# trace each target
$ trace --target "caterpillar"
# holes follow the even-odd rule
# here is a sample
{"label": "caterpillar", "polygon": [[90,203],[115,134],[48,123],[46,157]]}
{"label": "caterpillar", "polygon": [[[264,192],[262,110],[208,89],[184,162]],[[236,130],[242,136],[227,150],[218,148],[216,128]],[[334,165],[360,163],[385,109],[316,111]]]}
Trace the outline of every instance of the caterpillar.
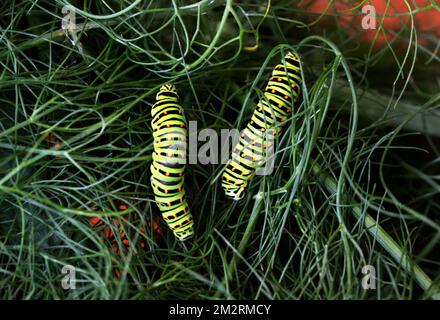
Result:
{"label": "caterpillar", "polygon": [[188,204],[185,199],[184,182],[184,176],[186,149],[186,140],[187,130],[186,121],[183,113],[183,109],[179,104],[179,96],[175,87],[171,84],[167,84],[162,86],[156,96],[156,102],[153,106],[151,111],[152,117],[151,125],[153,130],[154,146],[154,150],[152,156],[153,160],[150,167],[151,173],[151,182],[156,202],[162,214],[163,218],[178,239],[183,241],[189,238],[193,235],[193,218],[190,212]]}
{"label": "caterpillar", "polygon": [[259,101],[251,118],[242,132],[238,143],[233,149],[231,159],[227,162],[226,167],[222,175],[222,186],[227,197],[236,200],[242,199],[249,182],[255,173],[256,168],[261,165],[266,145],[266,132],[271,128],[275,135],[280,134],[283,128],[277,124],[285,121],[291,113],[293,105],[299,96],[301,81],[302,83],[300,60],[299,56],[296,52],[292,51],[285,56],[283,62],[275,66],[264,92],[263,96]]}

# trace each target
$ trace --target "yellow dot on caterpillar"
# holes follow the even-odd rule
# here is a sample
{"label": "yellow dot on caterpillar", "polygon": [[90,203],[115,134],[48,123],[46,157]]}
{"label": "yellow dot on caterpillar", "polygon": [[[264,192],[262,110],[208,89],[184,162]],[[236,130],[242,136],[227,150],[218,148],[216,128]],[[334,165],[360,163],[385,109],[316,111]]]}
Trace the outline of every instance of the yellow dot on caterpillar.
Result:
{"label": "yellow dot on caterpillar", "polygon": [[182,203],[183,202],[183,198],[180,198],[180,202]]}
{"label": "yellow dot on caterpillar", "polygon": [[278,78],[278,81],[281,82],[283,80],[280,78]]}
{"label": "yellow dot on caterpillar", "polygon": [[171,203],[168,203],[168,206],[171,206]]}
{"label": "yellow dot on caterpillar", "polygon": [[242,153],[241,156],[242,157],[244,158],[245,157],[245,153]]}
{"label": "yellow dot on caterpillar", "polygon": [[167,124],[166,127],[169,128],[170,128],[170,124]]}
{"label": "yellow dot on caterpillar", "polygon": [[261,107],[257,109],[259,110],[257,111],[261,111],[260,112],[264,109]]}
{"label": "yellow dot on caterpillar", "polygon": [[178,188],[178,192],[181,192],[182,190],[182,188]]}
{"label": "yellow dot on caterpillar", "polygon": [[275,90],[273,89],[270,91],[273,93],[275,93]]}
{"label": "yellow dot on caterpillar", "polygon": [[270,77],[269,81],[270,80],[271,82],[274,78],[275,77]]}
{"label": "yellow dot on caterpillar", "polygon": [[170,173],[168,172],[166,172],[166,176],[170,176]]}
{"label": "yellow dot on caterpillar", "polygon": [[265,130],[265,128],[261,128],[261,132],[264,132]]}
{"label": "yellow dot on caterpillar", "polygon": [[287,101],[289,98],[289,96],[285,95],[284,97]]}

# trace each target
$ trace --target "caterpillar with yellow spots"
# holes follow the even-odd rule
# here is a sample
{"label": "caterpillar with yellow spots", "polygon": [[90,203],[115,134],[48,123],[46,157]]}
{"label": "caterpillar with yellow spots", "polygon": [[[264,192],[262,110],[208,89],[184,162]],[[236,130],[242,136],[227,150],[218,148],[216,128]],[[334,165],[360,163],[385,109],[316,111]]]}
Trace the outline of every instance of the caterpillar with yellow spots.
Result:
{"label": "caterpillar with yellow spots", "polygon": [[292,109],[300,93],[300,88],[302,80],[301,73],[301,65],[299,56],[296,52],[292,51],[285,56],[283,62],[275,67],[265,89],[264,95],[257,104],[256,108],[250,120],[241,135],[238,143],[233,149],[231,158],[228,162],[222,176],[222,187],[224,188],[226,196],[235,200],[239,200],[243,197],[249,182],[255,173],[257,167],[261,166],[265,154],[263,149],[266,149],[266,133],[269,129],[273,130],[275,135],[281,133],[282,127],[277,124],[284,122],[292,112]]}
{"label": "caterpillar with yellow spots", "polygon": [[186,153],[186,145],[187,127],[185,118],[183,113],[183,109],[179,103],[179,96],[175,87],[171,84],[167,84],[162,86],[156,96],[156,101],[151,110],[152,118],[151,125],[153,130],[154,146],[154,150],[152,155],[153,161],[150,167],[151,171],[151,183],[155,197],[155,200],[161,212],[164,219],[177,238],[183,241],[193,236],[193,218],[190,212],[188,204],[185,199],[184,180],[184,176]]}

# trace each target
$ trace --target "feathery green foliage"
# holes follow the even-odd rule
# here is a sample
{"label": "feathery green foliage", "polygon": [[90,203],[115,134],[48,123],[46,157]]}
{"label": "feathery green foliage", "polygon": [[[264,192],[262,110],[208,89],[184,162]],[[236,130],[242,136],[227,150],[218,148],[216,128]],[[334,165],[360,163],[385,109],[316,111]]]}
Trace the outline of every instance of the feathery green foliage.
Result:
{"label": "feathery green foliage", "polygon": [[[88,1],[8,0],[0,3],[0,267],[0,297],[6,299],[215,299],[426,299],[439,297],[440,277],[440,188],[438,171],[440,167],[439,56],[431,42],[419,44],[414,25],[398,35],[398,39],[409,39],[403,48],[392,43],[376,51],[335,26],[322,33],[314,26],[319,16],[310,14],[295,1]],[[286,132],[277,143],[275,169],[272,175],[255,178],[244,200],[234,203],[224,197],[218,179],[222,165],[188,165],[185,179],[195,223],[195,237],[191,242],[179,243],[160,219],[161,234],[157,234],[152,223],[160,213],[154,202],[149,179],[152,142],[150,109],[159,86],[173,82],[181,94],[187,120],[197,121],[199,130],[243,128],[272,68],[291,47],[302,56],[304,82],[301,102],[289,121]],[[123,243],[113,220],[124,221],[131,248],[129,254],[118,256],[100,228],[91,228],[88,218],[99,215],[116,236],[116,247],[122,250]],[[75,5],[79,37],[62,29],[63,5]],[[361,285],[363,266],[374,265],[377,273],[377,290],[364,290]],[[76,267],[76,290],[64,290],[61,285],[63,265]],[[134,249],[140,236],[146,244],[144,250]],[[127,208],[120,212],[114,201],[121,201]],[[141,220],[135,223],[128,217],[139,215]],[[115,276],[114,267],[122,272],[119,278]]]}

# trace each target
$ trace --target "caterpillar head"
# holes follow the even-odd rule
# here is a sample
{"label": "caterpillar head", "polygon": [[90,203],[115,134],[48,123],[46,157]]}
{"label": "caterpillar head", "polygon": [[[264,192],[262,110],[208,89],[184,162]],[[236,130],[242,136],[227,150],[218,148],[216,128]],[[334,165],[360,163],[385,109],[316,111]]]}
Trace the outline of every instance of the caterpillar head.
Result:
{"label": "caterpillar head", "polygon": [[161,100],[165,99],[170,100],[176,100],[176,102],[179,98],[179,96],[175,87],[171,84],[166,84],[162,86],[156,96],[156,100]]}

